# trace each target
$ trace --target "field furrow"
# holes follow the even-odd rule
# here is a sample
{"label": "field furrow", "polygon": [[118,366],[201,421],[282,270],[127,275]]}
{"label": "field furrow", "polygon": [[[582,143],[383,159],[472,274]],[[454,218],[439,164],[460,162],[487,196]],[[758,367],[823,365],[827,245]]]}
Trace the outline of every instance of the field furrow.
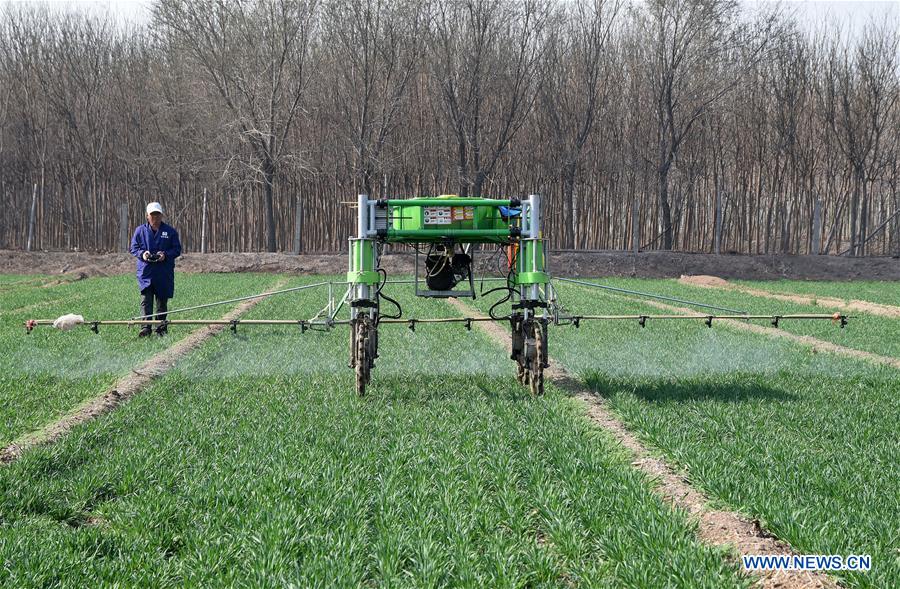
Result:
{"label": "field furrow", "polygon": [[[900,359],[900,318],[891,318],[861,313],[852,313],[853,317],[844,329],[836,329],[830,321],[782,321],[779,328],[796,335],[809,336],[842,346]],[[815,305],[804,305],[755,296],[740,292],[705,288],[683,284],[675,280],[653,280],[619,279],[602,279],[595,282],[617,287],[639,290],[746,311],[752,314],[781,314],[804,313],[831,314],[835,310]]]}
{"label": "field furrow", "polygon": [[[577,378],[572,376],[565,367],[554,361],[545,372],[545,378],[583,404],[586,413],[597,425],[610,434],[633,455],[632,465],[658,484],[657,493],[668,502],[694,516],[698,521],[697,537],[708,544],[731,551],[736,556],[743,554],[772,554],[789,555],[794,554],[789,546],[761,529],[757,522],[735,512],[711,507],[709,498],[684,480],[683,475],[645,446],[609,408],[605,400],[599,397]],[[755,586],[765,589],[784,587],[795,589],[818,589],[836,587],[835,582],[822,573],[790,571],[758,571],[753,574],[758,578]],[[510,345],[510,330],[498,323],[478,323],[478,327],[491,335],[494,340],[505,347]],[[460,301],[453,301],[463,316],[472,316],[472,307]]]}
{"label": "field furrow", "polygon": [[[584,322],[579,330],[571,327],[550,328],[551,355],[607,399],[610,407],[643,442],[660,450],[666,458],[684,469],[692,482],[724,505],[760,520],[763,526],[802,553],[845,554],[872,554],[873,570],[869,573],[848,573],[838,577],[852,587],[894,587],[900,579],[900,563],[896,560],[897,532],[900,528],[900,446],[896,442],[896,424],[900,418],[900,381],[897,370],[824,353],[814,354],[809,348],[751,333],[737,333],[724,326],[708,330],[701,321],[649,321],[643,330],[636,322]],[[561,285],[560,298],[574,313],[656,313],[654,306],[583,287]],[[658,281],[618,281],[617,285],[659,292]],[[868,337],[881,342],[891,337],[885,322]],[[664,291],[677,297],[691,292],[672,288]],[[479,306],[484,310],[491,302],[481,299]],[[725,305],[741,302],[717,300]]]}
{"label": "field furrow", "polygon": [[[104,328],[99,338],[84,327],[65,333],[43,326],[26,336],[23,321],[35,317],[36,310],[5,313],[1,321],[0,342],[5,352],[0,357],[0,447],[4,447],[18,437],[42,426],[70,410],[82,401],[104,392],[121,376],[148,358],[174,344],[190,332],[189,328],[171,327],[168,337],[137,339],[137,330],[120,327]],[[120,319],[139,314],[137,286],[132,276],[96,278],[39,290],[38,299],[48,294],[59,302],[47,302],[40,310],[40,318],[53,318],[73,311],[87,318]],[[175,297],[170,303],[170,308],[183,307],[262,291],[276,279],[270,275],[186,275],[179,278]],[[193,316],[200,318],[218,318],[232,307],[224,306],[197,311]],[[0,294],[0,308],[6,308],[6,294]]]}
{"label": "field furrow", "polygon": [[900,319],[900,306],[892,306],[855,299],[844,299],[806,294],[794,294],[769,290],[744,284],[739,284],[708,276],[683,276],[679,279],[680,283],[708,288],[714,290],[731,290],[744,293],[759,298],[765,298],[777,301],[815,306],[838,311],[848,315],[854,315],[860,313],[896,319]]}
{"label": "field furrow", "polygon": [[848,282],[803,281],[789,280],[767,281],[729,280],[736,284],[770,291],[776,293],[793,294],[811,297],[829,297],[846,301],[859,300],[895,307],[900,307],[900,282],[855,280]]}
{"label": "field furrow", "polygon": [[[747,585],[720,553],[700,545],[684,515],[662,504],[611,437],[591,425],[575,402],[551,386],[545,398],[533,399],[513,381],[507,353],[478,332],[455,326],[422,325],[414,333],[401,326],[383,326],[380,357],[367,398],[356,398],[347,362],[348,334],[248,327],[209,342],[126,406],[75,430],[54,446],[35,449],[0,473],[0,584],[80,586],[117,582],[158,586],[499,586],[722,587]],[[260,303],[247,317],[306,317],[321,306],[290,295]],[[401,297],[407,316],[450,316],[454,311],[441,302],[413,300]]]}

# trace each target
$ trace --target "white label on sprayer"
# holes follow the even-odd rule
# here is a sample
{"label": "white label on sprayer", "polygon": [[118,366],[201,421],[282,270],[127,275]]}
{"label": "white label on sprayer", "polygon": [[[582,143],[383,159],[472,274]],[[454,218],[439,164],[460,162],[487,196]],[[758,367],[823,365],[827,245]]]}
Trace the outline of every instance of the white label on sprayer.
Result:
{"label": "white label on sprayer", "polygon": [[451,207],[424,207],[424,224],[429,225],[446,225],[451,224],[453,219]]}

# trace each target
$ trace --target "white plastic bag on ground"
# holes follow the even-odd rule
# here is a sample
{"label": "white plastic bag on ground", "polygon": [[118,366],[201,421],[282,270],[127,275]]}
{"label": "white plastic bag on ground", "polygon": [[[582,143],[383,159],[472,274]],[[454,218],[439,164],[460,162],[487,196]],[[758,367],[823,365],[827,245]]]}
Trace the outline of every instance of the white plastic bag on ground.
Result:
{"label": "white plastic bag on ground", "polygon": [[74,314],[66,314],[56,319],[53,323],[53,327],[64,331],[72,329],[77,325],[83,324],[84,322],[83,316]]}

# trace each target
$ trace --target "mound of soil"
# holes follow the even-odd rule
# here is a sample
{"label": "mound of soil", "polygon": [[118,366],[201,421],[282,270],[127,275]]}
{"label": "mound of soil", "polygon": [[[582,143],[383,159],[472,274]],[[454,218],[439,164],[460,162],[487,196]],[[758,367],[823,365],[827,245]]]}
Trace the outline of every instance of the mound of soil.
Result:
{"label": "mound of soil", "polygon": [[679,282],[695,286],[717,288],[730,288],[730,283],[723,279],[715,276],[700,275],[695,276],[682,275],[679,279]]}

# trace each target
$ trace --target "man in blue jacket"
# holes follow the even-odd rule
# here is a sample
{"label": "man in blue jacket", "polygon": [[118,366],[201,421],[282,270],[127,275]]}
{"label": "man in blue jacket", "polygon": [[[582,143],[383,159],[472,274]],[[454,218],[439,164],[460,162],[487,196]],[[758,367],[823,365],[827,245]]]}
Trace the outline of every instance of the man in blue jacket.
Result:
{"label": "man in blue jacket", "polygon": [[[136,228],[131,241],[130,253],[137,258],[137,279],[141,295],[141,316],[148,317],[153,315],[154,297],[156,301],[157,313],[153,319],[165,320],[168,300],[174,296],[174,274],[175,260],[181,253],[181,246],[177,230],[162,221],[163,211],[159,202],[150,202],[146,208],[147,222]],[[139,337],[151,336],[152,330],[150,324],[145,324],[139,333]],[[165,335],[167,331],[165,324],[161,324],[155,329],[159,336]]]}

